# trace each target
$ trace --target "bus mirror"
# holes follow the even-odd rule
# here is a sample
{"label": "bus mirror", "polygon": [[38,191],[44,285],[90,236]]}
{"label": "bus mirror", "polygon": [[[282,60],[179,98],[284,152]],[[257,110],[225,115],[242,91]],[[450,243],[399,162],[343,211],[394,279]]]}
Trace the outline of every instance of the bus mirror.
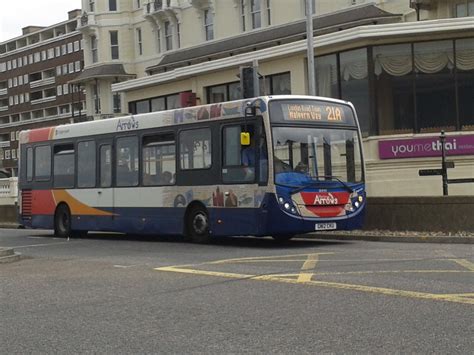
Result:
{"label": "bus mirror", "polygon": [[241,132],[240,137],[240,139],[241,145],[246,146],[250,145],[250,133],[248,132]]}

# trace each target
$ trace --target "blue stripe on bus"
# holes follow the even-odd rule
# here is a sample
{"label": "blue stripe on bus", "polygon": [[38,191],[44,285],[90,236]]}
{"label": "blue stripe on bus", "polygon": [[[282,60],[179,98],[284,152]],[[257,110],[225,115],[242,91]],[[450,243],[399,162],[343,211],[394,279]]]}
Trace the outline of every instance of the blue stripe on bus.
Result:
{"label": "blue stripe on bus", "polygon": [[[216,236],[226,236],[239,235],[245,235],[260,236],[282,234],[301,234],[315,231],[315,223],[336,222],[338,230],[347,230],[361,228],[364,216],[364,205],[350,217],[337,219],[303,218],[283,211],[274,194],[267,194],[263,201],[264,208],[218,208],[208,207],[209,217],[211,225],[212,234]],[[180,235],[184,233],[184,222],[186,209],[181,207],[171,208],[117,208],[113,210],[115,217],[107,216],[92,216],[86,215],[72,216],[72,230],[113,231],[124,233],[160,235]],[[30,222],[23,220],[24,227],[54,229],[54,216],[34,215]],[[103,209],[111,212],[113,209]]]}

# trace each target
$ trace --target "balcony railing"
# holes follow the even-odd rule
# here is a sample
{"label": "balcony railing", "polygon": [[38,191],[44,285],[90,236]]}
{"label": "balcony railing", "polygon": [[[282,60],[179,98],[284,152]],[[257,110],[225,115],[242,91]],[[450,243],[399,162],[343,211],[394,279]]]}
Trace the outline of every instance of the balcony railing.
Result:
{"label": "balcony railing", "polygon": [[31,104],[33,105],[42,103],[54,101],[56,100],[56,96],[51,96],[47,97],[34,100],[31,100]]}
{"label": "balcony railing", "polygon": [[0,205],[15,205],[18,200],[18,178],[15,177],[13,178],[0,179]]}
{"label": "balcony railing", "polygon": [[5,111],[9,110],[8,109],[8,106],[0,106],[0,112]]}
{"label": "balcony railing", "polygon": [[10,146],[10,141],[6,140],[8,141],[0,141],[0,148],[9,148]]}
{"label": "balcony railing", "polygon": [[147,3],[146,7],[148,15],[149,14],[153,12],[159,11],[163,9],[163,1],[161,0],[154,0],[154,1]]}
{"label": "balcony railing", "polygon": [[30,82],[30,88],[35,88],[47,85],[55,84],[55,77],[51,77],[47,78]]}
{"label": "balcony railing", "polygon": [[0,89],[0,96],[3,96],[8,94],[8,89],[6,88],[2,89]]}

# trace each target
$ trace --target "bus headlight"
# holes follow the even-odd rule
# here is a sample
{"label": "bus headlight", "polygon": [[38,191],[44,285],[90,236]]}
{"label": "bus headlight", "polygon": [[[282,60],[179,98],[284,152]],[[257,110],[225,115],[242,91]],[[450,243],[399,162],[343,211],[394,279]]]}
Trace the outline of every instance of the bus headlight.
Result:
{"label": "bus headlight", "polygon": [[290,210],[291,206],[288,202],[286,202],[284,203],[284,207],[286,210]]}
{"label": "bus headlight", "polygon": [[358,202],[362,203],[363,199],[363,196],[359,195],[358,198]]}
{"label": "bus headlight", "polygon": [[357,200],[354,204],[355,207],[358,208],[359,208],[360,204]]}

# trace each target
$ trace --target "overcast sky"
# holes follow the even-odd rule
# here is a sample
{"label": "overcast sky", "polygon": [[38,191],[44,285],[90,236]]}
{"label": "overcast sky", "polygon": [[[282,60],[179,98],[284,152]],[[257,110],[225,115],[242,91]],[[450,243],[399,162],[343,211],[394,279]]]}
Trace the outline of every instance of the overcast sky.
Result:
{"label": "overcast sky", "polygon": [[22,28],[31,25],[48,26],[68,20],[67,12],[71,10],[81,8],[81,0],[0,0],[0,42],[22,35]]}

